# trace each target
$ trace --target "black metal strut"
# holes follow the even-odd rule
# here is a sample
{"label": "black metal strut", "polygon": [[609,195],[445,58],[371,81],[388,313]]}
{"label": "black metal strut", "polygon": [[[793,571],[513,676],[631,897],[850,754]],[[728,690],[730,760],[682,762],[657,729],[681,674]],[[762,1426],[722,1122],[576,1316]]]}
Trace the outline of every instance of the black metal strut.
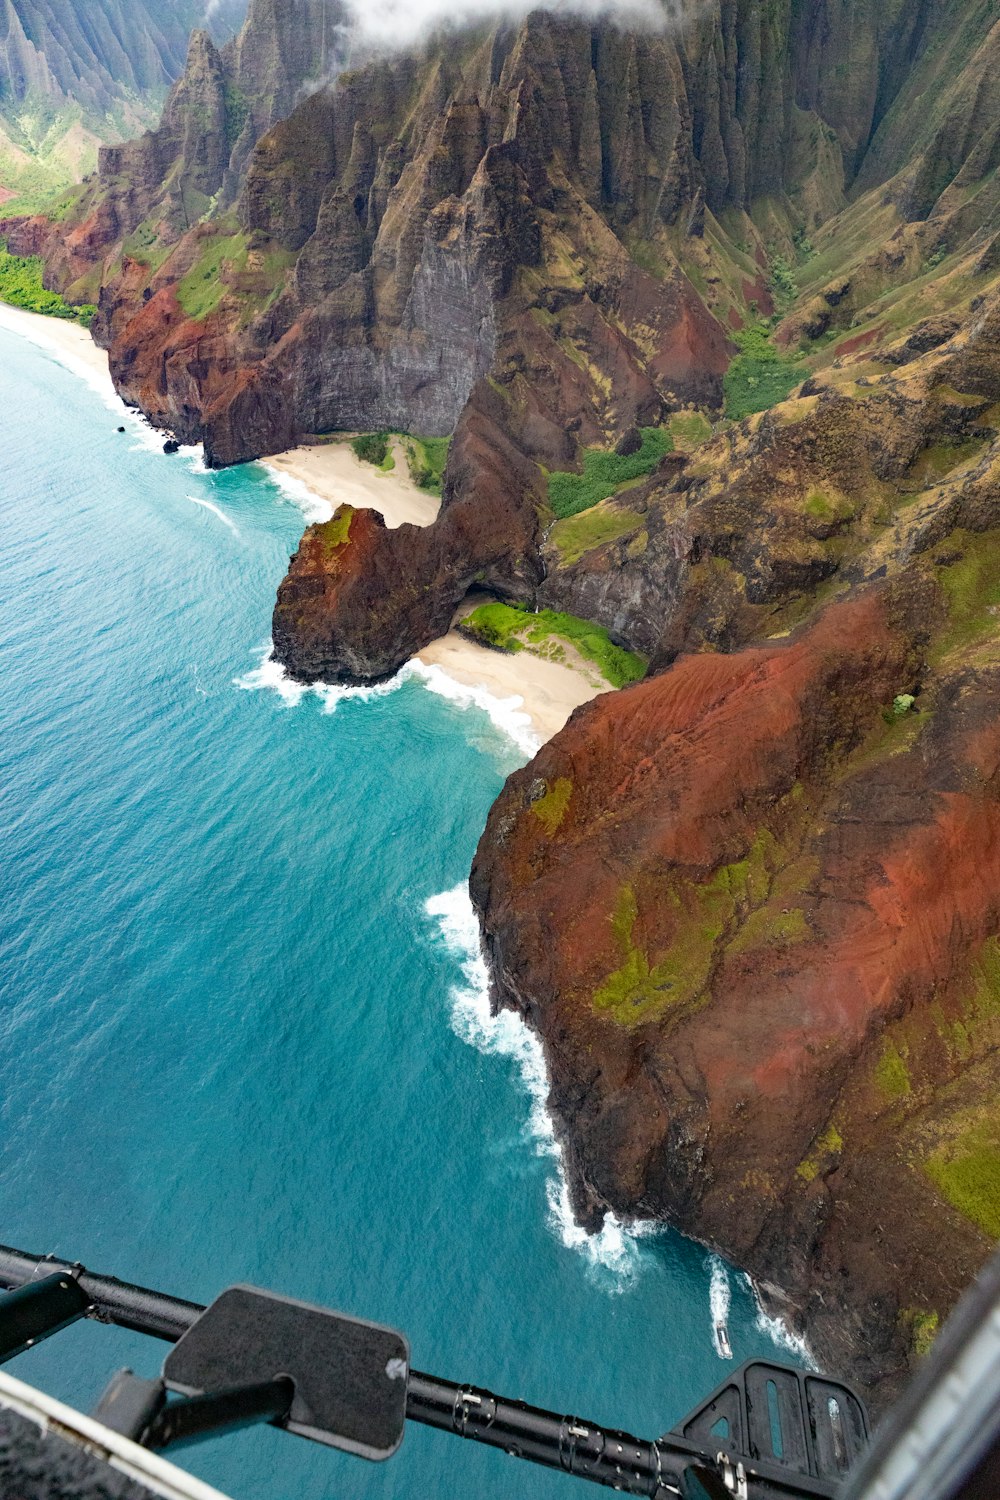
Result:
{"label": "black metal strut", "polygon": [[[818,1468],[813,1447],[810,1473],[768,1457],[726,1454],[723,1437],[712,1452],[678,1428],[653,1442],[408,1368],[408,1350],[400,1334],[247,1288],[230,1288],[209,1308],[94,1272],[81,1266],[0,1246],[0,1288],[72,1282],[80,1309],[77,1313],[164,1340],[178,1346],[163,1366],[166,1382],[140,1381],[125,1371],[108,1389],[95,1415],[116,1429],[157,1448],[176,1441],[190,1441],[235,1422],[266,1421],[369,1457],[383,1457],[395,1450],[389,1435],[351,1434],[366,1398],[372,1408],[378,1405],[377,1381],[362,1370],[357,1396],[348,1392],[343,1410],[334,1409],[324,1430],[316,1418],[313,1393],[304,1405],[285,1367],[255,1370],[266,1320],[310,1317],[293,1343],[301,1356],[318,1321],[320,1342],[313,1344],[313,1365],[331,1360],[341,1376],[334,1387],[353,1383],[351,1337],[382,1338],[377,1375],[382,1381],[383,1418],[396,1390],[402,1417],[632,1495],[663,1499],[711,1494],[745,1496],[747,1500],[835,1500],[843,1475]],[[4,1345],[3,1298],[0,1298],[0,1358]],[[167,1404],[167,1388],[187,1398]],[[323,1396],[336,1409],[337,1389]],[[235,1368],[238,1378],[212,1379]],[[249,1322],[255,1339],[244,1339]]]}

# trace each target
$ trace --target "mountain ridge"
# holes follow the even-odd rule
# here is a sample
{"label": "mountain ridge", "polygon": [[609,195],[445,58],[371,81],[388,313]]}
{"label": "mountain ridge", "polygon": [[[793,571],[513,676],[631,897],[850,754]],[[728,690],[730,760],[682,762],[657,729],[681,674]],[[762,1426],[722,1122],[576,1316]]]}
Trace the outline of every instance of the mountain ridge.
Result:
{"label": "mountain ridge", "polygon": [[[156,131],[102,153],[100,171],[49,215],[10,218],[0,229],[14,252],[43,257],[49,286],[98,310],[93,327],[122,395],[220,466],[289,447],[301,434],[381,427],[452,438],[437,523],[389,530],[363,510],[308,529],[279,589],[272,628],[277,658],[300,680],[379,681],[446,628],[469,590],[595,622],[650,663],[647,680],[587,707],[507,787],[493,810],[472,875],[498,1002],[514,1006],[543,1037],[578,1215],[594,1225],[605,1211],[662,1215],[749,1267],[825,1358],[883,1399],[915,1360],[1000,1228],[996,964],[996,809],[996,612],[1000,607],[1000,112],[993,108],[1000,20],[998,0],[950,0],[944,4],[712,0],[683,31],[643,35],[542,12],[343,72],[325,89],[327,10],[254,0],[239,40],[221,51],[199,31]],[[663,439],[651,466],[593,498],[583,482],[588,464],[638,452],[650,428]]]}

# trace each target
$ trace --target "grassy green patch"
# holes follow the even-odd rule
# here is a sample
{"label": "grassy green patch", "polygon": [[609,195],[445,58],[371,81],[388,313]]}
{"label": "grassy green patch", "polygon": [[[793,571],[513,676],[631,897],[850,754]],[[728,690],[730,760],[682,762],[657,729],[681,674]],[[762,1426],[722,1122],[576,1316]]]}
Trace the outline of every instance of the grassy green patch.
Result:
{"label": "grassy green patch", "polygon": [[215,235],[205,238],[199,258],[177,285],[177,298],[186,316],[198,320],[208,317],[220,304],[227,290],[224,271],[243,271],[247,266],[247,240],[242,231],[229,235]]}
{"label": "grassy green patch", "polygon": [[730,947],[730,952],[737,953],[767,946],[775,943],[787,946],[804,941],[810,936],[810,930],[803,909],[798,907],[777,912],[767,905],[751,913]]}
{"label": "grassy green patch", "polygon": [[941,654],[966,646],[986,636],[997,634],[1000,608],[1000,539],[995,532],[980,534],[955,532],[941,544],[937,554],[945,559],[938,575],[948,601],[949,625],[940,647]]}
{"label": "grassy green patch", "polygon": [[661,428],[642,428],[642,445],[636,453],[626,457],[601,448],[586,448],[582,455],[583,474],[556,472],[549,475],[548,488],[549,505],[560,520],[572,517],[610,497],[624,485],[650,474],[665,454],[673,450],[673,440],[669,432]]}
{"label": "grassy green patch", "polygon": [[678,413],[669,418],[668,429],[675,445],[681,451],[692,451],[712,436],[712,426],[707,417],[699,411]]}
{"label": "grassy green patch", "polygon": [[561,777],[556,780],[552,786],[546,785],[546,793],[532,804],[532,811],[542,824],[549,837],[554,834],[562,824],[572,795],[573,785],[569,778]]}
{"label": "grassy green patch", "polygon": [[911,1080],[906,1060],[898,1049],[890,1043],[887,1043],[875,1067],[875,1077],[879,1088],[886,1099],[891,1101],[900,1099],[911,1093]]}
{"label": "grassy green patch", "polygon": [[928,1312],[913,1308],[907,1308],[901,1315],[903,1320],[909,1327],[913,1352],[919,1358],[925,1358],[930,1351],[939,1329],[939,1314],[935,1311]]}
{"label": "grassy green patch", "polygon": [[328,557],[340,547],[348,543],[354,511],[353,507],[343,504],[328,522],[321,524],[317,529],[323,545],[324,554]]}
{"label": "grassy green patch", "polygon": [[[672,913],[672,938],[665,954],[653,962],[633,938],[639,911],[633,886],[623,885],[610,922],[621,962],[594,993],[594,1010],[607,1011],[622,1026],[636,1026],[664,1012],[695,1003],[705,991],[720,942],[728,942],[730,954],[744,939],[748,928],[760,918],[759,929],[754,929],[753,942],[797,942],[811,935],[803,910],[773,910],[787,896],[773,875],[784,860],[777,840],[769,829],[761,828],[744,857],[720,867],[706,882],[662,886],[654,893],[658,909]],[[792,864],[792,888],[800,889],[808,871],[800,864]]]}
{"label": "grassy green patch", "polygon": [[[502,650],[513,651],[545,647],[551,637],[558,637],[572,644],[585,659],[595,664],[603,677],[614,687],[622,687],[643,678],[646,664],[640,656],[615,645],[603,627],[567,614],[546,610],[533,613],[516,606],[495,602],[481,606],[469,615],[463,623],[463,628],[489,645]],[[534,654],[547,654],[536,649]]]}
{"label": "grassy green patch", "polygon": [[388,434],[383,432],[360,435],[351,441],[351,446],[356,456],[362,461],[377,467],[384,467],[387,458],[391,457]]}
{"label": "grassy green patch", "polygon": [[797,1175],[806,1182],[812,1182],[819,1174],[825,1163],[840,1155],[843,1149],[843,1139],[835,1124],[831,1123],[815,1143],[813,1151],[796,1169]]}
{"label": "grassy green patch", "polygon": [[955,1139],[939,1147],[925,1164],[925,1171],[950,1204],[995,1240],[1000,1238],[1000,1119],[985,1119],[970,1126]]}
{"label": "grassy green patch", "polygon": [[973,460],[984,450],[986,443],[981,439],[968,439],[957,443],[940,442],[930,445],[921,452],[914,461],[907,477],[907,484],[916,488],[917,493],[944,480],[956,468]]}
{"label": "grassy green patch", "polygon": [[451,438],[430,438],[408,437],[407,442],[407,457],[412,480],[420,489],[441,496],[444,476]]}
{"label": "grassy green patch", "polygon": [[975,988],[966,1008],[969,1019],[975,1024],[980,1024],[1000,1018],[1000,939],[992,938],[985,942],[973,967]]}
{"label": "grassy green patch", "polygon": [[43,285],[43,263],[40,257],[18,257],[8,253],[4,244],[0,241],[0,300],[23,309],[63,319],[76,321],[88,328],[97,308],[91,305],[71,306],[58,293],[46,290]]}
{"label": "grassy green patch", "polygon": [[678,918],[673,940],[663,959],[652,965],[646,952],[634,942],[634,928],[639,912],[633,886],[623,886],[610,921],[622,962],[594,992],[593,1004],[596,1011],[609,1013],[620,1025],[630,1026],[644,1022],[665,1009],[683,1006],[697,999],[707,983],[715,947],[732,912],[733,899],[718,876],[695,893],[695,910],[688,913],[676,891],[667,897]]}
{"label": "grassy green patch", "polygon": [[122,243],[122,254],[146,265],[152,270],[158,269],[170,254],[175,246],[164,244],[160,241],[155,225],[151,220],[143,220]]}
{"label": "grassy green patch", "polygon": [[810,493],[806,500],[805,509],[809,515],[822,520],[832,519],[836,514],[836,510],[824,492],[816,490]]}
{"label": "grassy green patch", "polygon": [[741,352],[733,360],[724,379],[725,415],[732,420],[739,420],[767,409],[785,400],[796,386],[806,378],[806,371],[801,362],[783,357],[772,345],[766,328],[758,324],[732,335]]}
{"label": "grassy green patch", "polygon": [[567,565],[577,562],[586,552],[637,529],[641,524],[641,517],[635,512],[623,508],[606,506],[602,503],[576,515],[556,522],[549,534],[549,540],[557,547],[562,562]]}

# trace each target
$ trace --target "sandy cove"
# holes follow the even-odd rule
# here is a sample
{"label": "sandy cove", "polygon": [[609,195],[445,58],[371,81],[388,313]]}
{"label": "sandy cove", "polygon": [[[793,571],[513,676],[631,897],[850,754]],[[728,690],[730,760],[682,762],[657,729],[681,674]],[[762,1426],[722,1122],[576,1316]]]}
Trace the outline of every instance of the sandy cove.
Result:
{"label": "sandy cove", "polygon": [[107,354],[96,345],[88,331],[74,321],[41,315],[0,302],[0,327],[23,337],[54,355],[62,363],[93,386],[100,385],[104,395],[115,395],[108,367]]}
{"label": "sandy cove", "polygon": [[410,478],[405,452],[399,439],[391,440],[395,468],[387,473],[358,459],[347,439],[299,446],[286,453],[264,460],[265,466],[273,471],[296,479],[335,508],[345,503],[357,508],[372,508],[382,513],[389,527],[394,528],[407,523],[422,526],[431,525],[438,513],[441,504],[438,498],[419,489]]}
{"label": "sandy cove", "polygon": [[[525,651],[509,656],[477,645],[453,631],[431,644],[418,654],[418,661],[470,690],[474,702],[478,691],[500,701],[504,709],[524,712],[530,720],[532,736],[543,744],[562,728],[576,707],[607,691],[584,662],[577,667],[538,658]],[[420,490],[411,480],[401,442],[392,443],[396,466],[387,474],[359,461],[346,440],[304,445],[265,461],[271,472],[296,479],[333,507],[343,503],[380,510],[389,526],[432,524],[439,510],[439,499]],[[46,350],[106,397],[114,394],[105,352],[98,348],[87,331],[75,322],[40,315],[0,303],[0,327],[16,333]]]}
{"label": "sandy cove", "polygon": [[[454,629],[419,652],[417,660],[426,666],[437,668],[465,688],[483,690],[513,709],[520,709],[530,718],[533,736],[542,744],[556,735],[577,707],[609,689],[582,660],[578,666],[546,660],[523,651],[515,655],[496,652],[466,639]],[[264,462],[274,472],[294,478],[334,507],[344,503],[379,510],[390,529],[408,523],[422,526],[431,524],[440,510],[440,500],[419,489],[410,478],[402,442],[393,439],[394,469],[386,473],[358,459],[347,440],[304,445]]]}

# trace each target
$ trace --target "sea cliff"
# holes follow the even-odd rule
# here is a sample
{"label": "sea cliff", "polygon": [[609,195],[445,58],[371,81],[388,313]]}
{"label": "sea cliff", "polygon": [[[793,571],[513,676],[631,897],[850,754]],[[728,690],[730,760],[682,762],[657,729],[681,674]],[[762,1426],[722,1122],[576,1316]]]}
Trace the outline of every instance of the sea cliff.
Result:
{"label": "sea cliff", "polygon": [[578,1214],[593,1225],[605,1211],[666,1217],[749,1268],[825,1359],[883,1398],[911,1366],[1000,1231],[997,615],[1000,604],[1000,238],[995,231],[1000,135],[995,97],[1000,23],[987,0],[750,5],[711,0],[682,26],[638,34],[546,13],[351,67],[329,50],[321,9],[254,0],[240,38],[221,51],[199,32],[156,132],[102,155],[101,172],[50,214],[0,224],[11,251],[43,257],[48,282],[70,300],[98,304],[94,327],[122,395],[219,466],[287,448],[299,435],[358,428],[451,439],[439,516],[431,526],[386,528],[372,512],[347,508],[306,533],[277,592],[275,655],[300,680],[379,681],[447,628],[470,591],[593,626],[649,664],[645,681],[587,704],[503,793],[485,831],[471,879],[500,1003],[515,1007],[543,1038]]}

